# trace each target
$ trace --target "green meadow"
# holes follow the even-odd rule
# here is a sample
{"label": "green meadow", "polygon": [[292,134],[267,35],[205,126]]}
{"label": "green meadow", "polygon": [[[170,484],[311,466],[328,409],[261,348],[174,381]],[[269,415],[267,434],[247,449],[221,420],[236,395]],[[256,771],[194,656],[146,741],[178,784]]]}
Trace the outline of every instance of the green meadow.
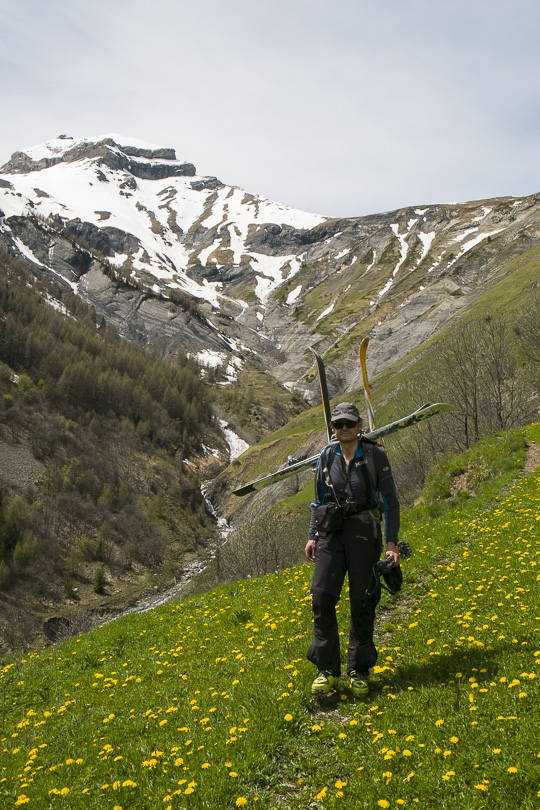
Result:
{"label": "green meadow", "polygon": [[[448,460],[429,476],[423,502],[404,515],[402,537],[412,546],[412,558],[403,562],[405,589],[395,598],[383,592],[377,630],[379,660],[371,675],[372,692],[365,701],[353,699],[344,677],[337,692],[320,700],[311,699],[310,684],[316,673],[304,657],[311,637],[310,564],[219,587],[207,594],[116,620],[90,633],[0,662],[0,807],[136,810],[218,808],[309,808],[359,810],[365,808],[540,809],[539,675],[540,671],[540,473],[524,474],[526,448],[531,454],[540,440],[540,425],[485,440],[456,459]],[[348,609],[345,592],[339,607],[345,657]]]}

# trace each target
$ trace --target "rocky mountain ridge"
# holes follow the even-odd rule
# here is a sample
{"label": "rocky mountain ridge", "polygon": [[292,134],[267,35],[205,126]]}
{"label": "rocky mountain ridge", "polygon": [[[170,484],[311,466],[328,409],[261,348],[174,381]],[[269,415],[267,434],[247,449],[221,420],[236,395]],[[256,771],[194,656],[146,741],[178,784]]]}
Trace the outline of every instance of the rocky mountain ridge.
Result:
{"label": "rocky mountain ridge", "polygon": [[255,364],[313,404],[319,398],[309,346],[314,346],[331,361],[328,378],[332,394],[349,392],[361,384],[356,354],[361,338],[370,334],[370,373],[384,371],[445,329],[503,276],[540,241],[540,195],[441,205],[423,205],[359,218],[332,219],[295,210],[196,173],[193,164],[177,161],[175,151],[114,135],[79,140],[62,136],[46,144],[17,152],[0,170],[0,205],[5,217],[0,229],[0,247],[68,284],[126,337],[156,346],[165,354],[180,346],[210,365],[223,364],[231,381],[246,362]]}

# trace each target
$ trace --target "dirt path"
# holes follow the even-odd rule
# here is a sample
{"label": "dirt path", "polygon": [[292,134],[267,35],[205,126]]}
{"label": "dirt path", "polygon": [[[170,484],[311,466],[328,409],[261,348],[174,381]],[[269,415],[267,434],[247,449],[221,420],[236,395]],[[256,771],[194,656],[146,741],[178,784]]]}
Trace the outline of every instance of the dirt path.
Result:
{"label": "dirt path", "polygon": [[535,443],[528,446],[523,472],[524,475],[528,475],[538,468],[540,465],[540,444]]}

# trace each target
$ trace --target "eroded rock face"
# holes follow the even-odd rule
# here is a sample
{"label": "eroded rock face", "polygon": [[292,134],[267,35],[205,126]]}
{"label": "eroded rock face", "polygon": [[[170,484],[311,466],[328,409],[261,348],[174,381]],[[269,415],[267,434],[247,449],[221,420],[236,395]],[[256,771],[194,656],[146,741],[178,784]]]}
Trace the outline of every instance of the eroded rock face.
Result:
{"label": "eroded rock face", "polygon": [[10,160],[0,170],[4,174],[13,174],[33,172],[48,168],[62,162],[69,163],[85,160],[94,159],[97,165],[105,165],[114,170],[126,171],[137,177],[148,179],[160,179],[177,176],[195,176],[196,172],[195,166],[190,163],[177,163],[175,149],[147,149],[130,146],[119,147],[112,138],[106,138],[100,141],[78,144],[56,155],[34,159],[25,152],[17,151],[12,155]]}
{"label": "eroded rock face", "polygon": [[[286,208],[220,182],[215,177],[197,177],[194,165],[178,161],[174,150],[120,142],[111,136],[89,141],[64,137],[15,155],[0,171],[0,205],[6,220],[0,219],[0,247],[31,262],[77,292],[126,337],[155,346],[165,353],[180,347],[192,352],[222,352],[243,362],[246,357],[275,376],[285,387],[296,389],[312,403],[319,398],[309,346],[315,346],[332,360],[328,376],[331,395],[349,391],[362,384],[356,354],[362,337],[370,335],[370,372],[382,371],[444,329],[452,318],[461,316],[476,298],[513,270],[510,263],[540,243],[540,195],[398,210],[366,217],[334,220]],[[59,199],[50,173],[60,171],[71,194]]]}

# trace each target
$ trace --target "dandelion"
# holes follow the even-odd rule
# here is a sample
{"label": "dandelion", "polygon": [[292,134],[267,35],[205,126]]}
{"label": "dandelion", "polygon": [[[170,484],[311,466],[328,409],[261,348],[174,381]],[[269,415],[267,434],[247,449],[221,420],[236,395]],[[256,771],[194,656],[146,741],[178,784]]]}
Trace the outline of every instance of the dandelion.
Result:
{"label": "dandelion", "polygon": [[235,803],[237,807],[241,807],[245,805],[247,803],[247,799],[244,797],[242,796],[237,798]]}
{"label": "dandelion", "polygon": [[293,716],[289,713],[285,715],[284,718],[286,722],[289,722],[293,720]]}
{"label": "dandelion", "polygon": [[517,773],[517,768],[513,766],[512,766],[507,769],[509,773]]}
{"label": "dandelion", "polygon": [[390,803],[387,800],[383,799],[379,799],[377,803],[379,807],[383,808],[387,808],[390,807]]}

